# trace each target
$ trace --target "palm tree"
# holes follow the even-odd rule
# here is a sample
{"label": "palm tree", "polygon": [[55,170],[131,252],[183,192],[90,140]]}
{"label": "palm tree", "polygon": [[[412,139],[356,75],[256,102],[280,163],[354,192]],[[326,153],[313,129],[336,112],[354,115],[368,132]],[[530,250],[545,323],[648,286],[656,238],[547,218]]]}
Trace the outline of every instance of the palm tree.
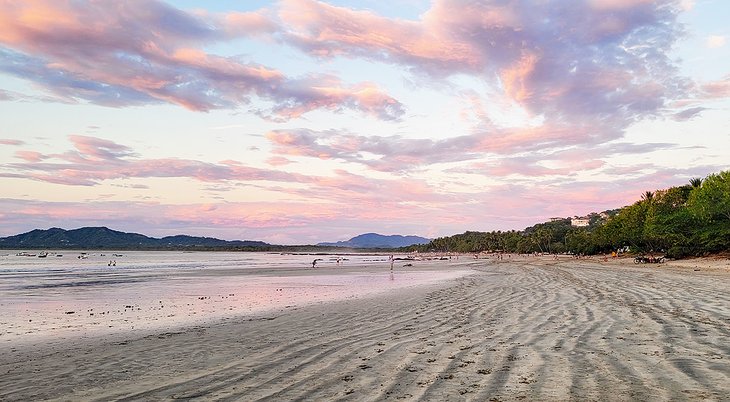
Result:
{"label": "palm tree", "polygon": [[703,181],[701,178],[693,178],[689,180],[690,184],[693,188],[699,188],[701,185]]}
{"label": "palm tree", "polygon": [[642,196],[642,200],[649,201],[650,201],[653,199],[654,193],[650,191],[646,191]]}

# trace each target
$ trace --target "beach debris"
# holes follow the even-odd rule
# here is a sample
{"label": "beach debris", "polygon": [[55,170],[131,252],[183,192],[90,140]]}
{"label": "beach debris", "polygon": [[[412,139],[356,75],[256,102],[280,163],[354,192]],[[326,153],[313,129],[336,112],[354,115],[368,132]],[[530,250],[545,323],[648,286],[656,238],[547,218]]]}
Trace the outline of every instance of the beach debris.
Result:
{"label": "beach debris", "polygon": [[65,314],[75,314],[75,311],[66,311]]}

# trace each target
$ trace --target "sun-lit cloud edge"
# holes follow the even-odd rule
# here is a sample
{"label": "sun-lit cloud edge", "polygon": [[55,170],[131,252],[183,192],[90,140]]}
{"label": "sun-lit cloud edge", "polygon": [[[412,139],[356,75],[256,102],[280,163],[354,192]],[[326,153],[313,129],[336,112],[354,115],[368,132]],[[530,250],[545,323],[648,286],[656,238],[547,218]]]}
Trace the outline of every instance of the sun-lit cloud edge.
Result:
{"label": "sun-lit cloud edge", "polygon": [[404,106],[370,81],[348,86],[331,74],[312,74],[302,77],[287,77],[279,71],[259,64],[207,53],[202,50],[203,45],[229,40],[239,36],[255,36],[272,29],[261,12],[198,15],[180,10],[158,1],[122,1],[115,4],[40,1],[29,3],[0,2],[0,71],[39,84],[56,98],[69,102],[83,101],[111,107],[171,103],[196,111],[246,107],[254,97],[273,103],[273,108],[261,112],[284,120],[298,117],[312,110],[321,109],[336,111],[355,110],[377,118],[396,121],[404,114]]}

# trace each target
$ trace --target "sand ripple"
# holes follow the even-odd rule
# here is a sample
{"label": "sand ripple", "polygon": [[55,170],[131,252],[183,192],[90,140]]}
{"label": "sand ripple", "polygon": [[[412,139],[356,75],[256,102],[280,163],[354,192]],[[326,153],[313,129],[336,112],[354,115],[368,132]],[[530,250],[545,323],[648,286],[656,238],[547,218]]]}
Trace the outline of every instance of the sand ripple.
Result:
{"label": "sand ripple", "polygon": [[209,399],[222,400],[577,400],[730,400],[730,275],[726,272],[697,272],[685,270],[527,259],[507,262],[481,261],[469,264],[479,272],[438,288],[409,289],[395,295],[309,307],[263,318],[151,335],[140,339],[81,342],[60,350],[13,350],[0,356],[0,400],[68,399],[111,400]]}

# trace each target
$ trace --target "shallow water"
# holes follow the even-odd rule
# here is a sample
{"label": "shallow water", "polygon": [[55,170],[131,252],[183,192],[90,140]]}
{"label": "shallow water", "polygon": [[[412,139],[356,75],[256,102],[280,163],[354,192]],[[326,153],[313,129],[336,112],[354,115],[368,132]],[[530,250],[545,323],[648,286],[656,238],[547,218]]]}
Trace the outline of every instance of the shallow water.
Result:
{"label": "shallow water", "polygon": [[[258,316],[314,303],[353,298],[446,280],[464,275],[467,271],[453,270],[438,270],[418,271],[418,264],[407,271],[397,268],[392,274],[386,255],[321,255],[229,252],[89,252],[82,260],[80,252],[65,251],[51,254],[45,258],[17,256],[16,252],[0,256],[0,344],[29,341],[157,329],[170,329],[234,317]],[[318,258],[317,269],[311,269],[311,261]]]}

